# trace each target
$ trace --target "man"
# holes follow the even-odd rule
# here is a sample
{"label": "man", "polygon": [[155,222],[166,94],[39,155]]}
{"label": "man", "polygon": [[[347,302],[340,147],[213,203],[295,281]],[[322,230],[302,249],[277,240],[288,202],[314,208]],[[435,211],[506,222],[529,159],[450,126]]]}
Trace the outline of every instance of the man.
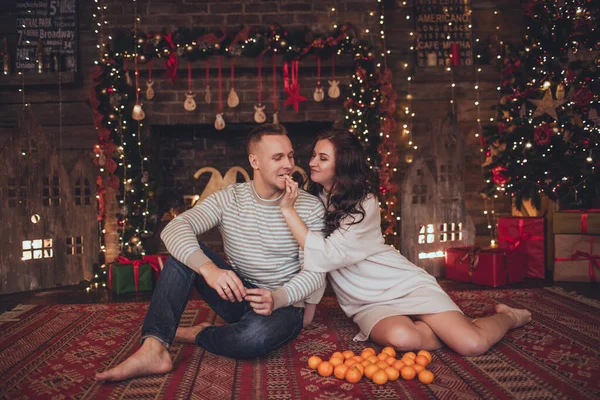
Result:
{"label": "man", "polygon": [[[324,292],[325,275],[302,270],[303,255],[284,220],[278,204],[286,189],[286,178],[294,168],[294,152],[284,126],[267,124],[253,130],[246,141],[250,164],[254,171],[254,181],[232,185],[208,197],[197,206],[181,214],[168,224],[161,236],[172,256],[168,258],[154,292],[142,329],[142,346],[137,352],[115,368],[96,374],[96,380],[117,381],[139,376],[166,373],[172,370],[173,366],[168,350],[174,339],[200,346],[213,353],[235,358],[249,358],[262,356],[295,338],[303,328],[304,310],[304,298],[312,311]],[[205,323],[194,327],[176,329],[193,283],[205,301],[229,325],[218,327]],[[321,233],[325,211],[321,202],[315,197],[302,191],[295,206],[308,228]],[[215,226],[219,226],[230,265],[197,241],[197,236]]]}

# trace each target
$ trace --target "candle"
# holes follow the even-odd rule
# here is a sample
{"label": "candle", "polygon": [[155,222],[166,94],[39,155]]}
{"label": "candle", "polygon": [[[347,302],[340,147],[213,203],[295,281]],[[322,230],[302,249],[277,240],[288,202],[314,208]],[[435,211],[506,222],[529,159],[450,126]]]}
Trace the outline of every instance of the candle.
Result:
{"label": "candle", "polygon": [[459,43],[451,43],[450,48],[450,52],[451,64],[452,66],[456,66],[460,65],[460,47]]}

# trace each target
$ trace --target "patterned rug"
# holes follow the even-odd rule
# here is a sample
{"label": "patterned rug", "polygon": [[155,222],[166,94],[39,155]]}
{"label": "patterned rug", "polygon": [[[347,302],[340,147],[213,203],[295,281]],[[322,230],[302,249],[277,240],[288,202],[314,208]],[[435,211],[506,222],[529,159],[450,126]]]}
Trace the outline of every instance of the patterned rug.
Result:
{"label": "patterned rug", "polygon": [[[121,362],[138,348],[141,325],[148,303],[116,303],[87,305],[21,306],[0,317],[0,399],[162,399],[400,399],[598,399],[600,395],[600,303],[551,289],[515,290],[455,291],[449,293],[468,315],[474,317],[489,315],[498,301],[512,306],[528,308],[533,313],[533,322],[520,329],[514,330],[485,355],[465,359],[446,349],[434,352],[434,359],[429,368],[435,375],[435,383],[428,385],[401,380],[378,386],[365,379],[356,384],[319,376],[307,367],[307,358],[312,355],[328,356],[335,351],[349,349],[359,353],[368,344],[352,342],[357,328],[343,314],[334,297],[325,297],[318,310],[315,322],[294,341],[264,359],[241,361],[215,356],[191,345],[173,345],[170,352],[175,363],[174,372],[163,376],[136,379],[119,384],[98,384],[93,379],[94,373]],[[181,323],[186,325],[215,320],[214,313],[201,301],[195,300],[189,303]]]}

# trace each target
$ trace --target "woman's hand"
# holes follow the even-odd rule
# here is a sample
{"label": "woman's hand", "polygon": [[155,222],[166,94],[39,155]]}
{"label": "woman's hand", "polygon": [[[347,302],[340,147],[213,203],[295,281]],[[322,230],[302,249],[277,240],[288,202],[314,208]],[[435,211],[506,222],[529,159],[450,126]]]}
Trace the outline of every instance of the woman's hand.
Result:
{"label": "woman's hand", "polygon": [[290,176],[286,176],[286,191],[280,203],[280,208],[283,210],[289,209],[293,209],[293,207],[299,195],[299,190],[298,183],[293,180]]}

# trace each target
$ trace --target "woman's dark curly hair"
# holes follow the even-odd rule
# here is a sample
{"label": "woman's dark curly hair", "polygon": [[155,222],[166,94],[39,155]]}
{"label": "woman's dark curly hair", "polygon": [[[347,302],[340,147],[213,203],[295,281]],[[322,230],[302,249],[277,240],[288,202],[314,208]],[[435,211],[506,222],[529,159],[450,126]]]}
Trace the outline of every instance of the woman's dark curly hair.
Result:
{"label": "woman's dark curly hair", "polygon": [[[363,147],[359,139],[347,130],[341,129],[330,129],[319,134],[312,146],[312,155],[318,140],[328,140],[334,145],[334,170],[335,174],[331,192],[327,195],[325,224],[324,233],[328,236],[340,227],[342,220],[347,217],[353,218],[351,224],[360,223],[366,215],[362,203],[370,193],[377,196],[377,192],[373,184],[372,173],[368,165]],[[309,179],[307,185],[307,191],[316,196],[323,191],[323,186]]]}

